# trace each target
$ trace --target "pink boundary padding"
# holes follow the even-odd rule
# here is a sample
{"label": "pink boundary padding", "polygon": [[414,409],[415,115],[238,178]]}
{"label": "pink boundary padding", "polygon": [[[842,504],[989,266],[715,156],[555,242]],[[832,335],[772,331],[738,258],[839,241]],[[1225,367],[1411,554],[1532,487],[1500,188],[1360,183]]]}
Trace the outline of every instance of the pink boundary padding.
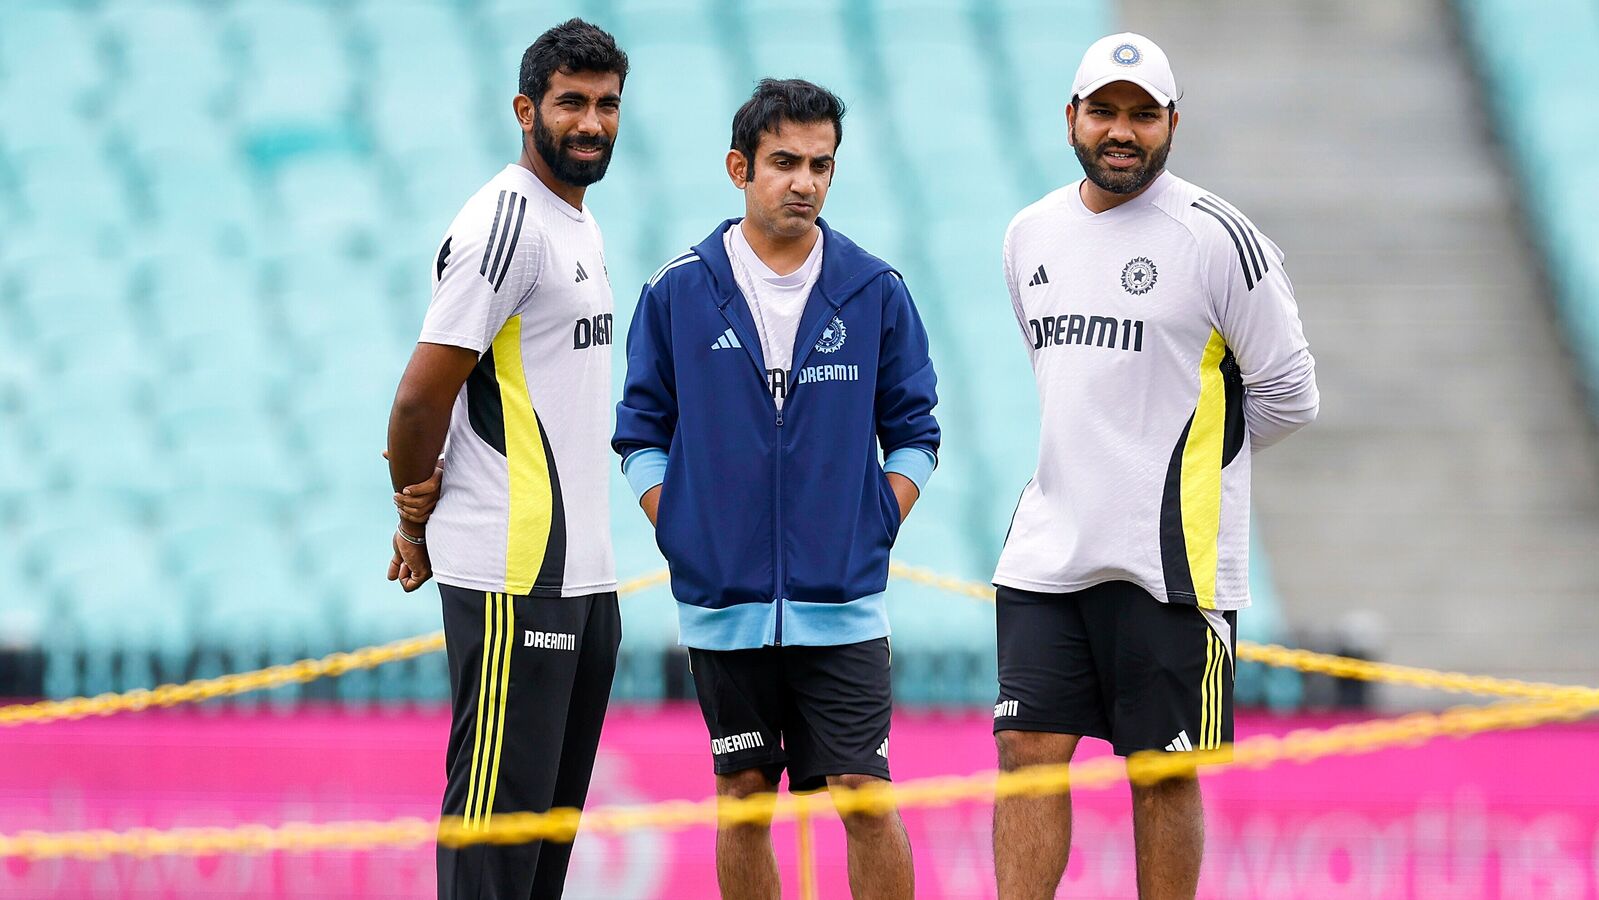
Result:
{"label": "pink boundary padding", "polygon": [[[1599,727],[1565,726],[1496,734],[1260,771],[1219,773],[1206,777],[1208,837],[1203,897],[1599,898]],[[441,711],[382,713],[315,709],[296,713],[180,711],[12,728],[0,733],[0,830],[153,827],[433,815],[439,794],[447,716]],[[433,891],[432,848],[367,853],[0,863],[0,898],[216,897],[429,897]],[[590,805],[702,797],[712,792],[707,736],[694,706],[614,708],[607,725]],[[567,896],[619,898],[714,898],[713,835],[699,828],[688,832],[580,838]],[[918,898],[994,897],[987,803],[907,812],[918,872]],[[1075,796],[1075,846],[1066,882],[1073,897],[1125,897],[1134,894],[1130,813],[1125,787]],[[900,780],[992,768],[990,720],[982,713],[899,715],[891,741],[894,772]],[[817,822],[820,896],[848,897],[841,827],[830,814]],[[1241,736],[1347,722],[1329,717],[1275,718],[1245,715],[1238,726]],[[774,832],[789,897],[797,896],[792,825]],[[1085,741],[1084,755],[1101,755],[1104,746]]]}

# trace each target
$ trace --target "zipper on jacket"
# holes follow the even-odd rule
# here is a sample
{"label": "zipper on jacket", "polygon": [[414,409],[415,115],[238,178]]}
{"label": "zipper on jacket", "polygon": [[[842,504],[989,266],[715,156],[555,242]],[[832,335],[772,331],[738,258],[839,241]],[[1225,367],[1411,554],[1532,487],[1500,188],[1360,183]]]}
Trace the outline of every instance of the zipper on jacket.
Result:
{"label": "zipper on jacket", "polygon": [[774,531],[774,603],[776,607],[776,616],[774,646],[782,646],[783,596],[785,583],[783,562],[784,558],[781,524],[782,462],[783,450],[782,427],[784,422],[780,406],[776,411],[776,451],[774,455],[774,475],[775,479],[773,533]]}

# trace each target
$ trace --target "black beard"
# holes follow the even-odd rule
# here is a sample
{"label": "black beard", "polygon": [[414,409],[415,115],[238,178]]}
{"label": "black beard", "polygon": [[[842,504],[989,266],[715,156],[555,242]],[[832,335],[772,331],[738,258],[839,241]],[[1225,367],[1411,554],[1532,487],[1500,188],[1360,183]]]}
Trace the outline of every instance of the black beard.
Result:
{"label": "black beard", "polygon": [[[612,141],[603,135],[592,137],[568,135],[558,145],[552,132],[547,129],[540,113],[536,108],[533,135],[534,148],[559,181],[577,187],[586,187],[597,182],[603,178],[609,165],[614,147]],[[573,149],[591,149],[597,147],[603,151],[600,157],[591,161],[576,160],[567,155],[567,151]]]}
{"label": "black beard", "polygon": [[[1171,138],[1146,156],[1139,147],[1107,141],[1092,149],[1072,139],[1072,146],[1086,176],[1098,187],[1113,194],[1123,195],[1136,193],[1156,178],[1164,169],[1171,147]],[[1102,163],[1102,154],[1111,149],[1125,149],[1146,157],[1144,165],[1128,170],[1114,169]]]}

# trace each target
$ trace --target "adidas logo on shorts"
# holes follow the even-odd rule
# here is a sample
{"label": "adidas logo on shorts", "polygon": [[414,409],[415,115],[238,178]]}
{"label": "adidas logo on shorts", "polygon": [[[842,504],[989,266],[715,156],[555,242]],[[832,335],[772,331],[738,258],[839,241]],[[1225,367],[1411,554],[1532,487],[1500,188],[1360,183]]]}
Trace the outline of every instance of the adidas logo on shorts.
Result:
{"label": "adidas logo on shorts", "polygon": [[888,748],[889,742],[887,737],[885,739],[875,753],[885,759],[888,759]]}
{"label": "adidas logo on shorts", "polygon": [[1164,749],[1171,752],[1188,752],[1194,749],[1186,733],[1186,730],[1181,730],[1174,740],[1167,745]]}

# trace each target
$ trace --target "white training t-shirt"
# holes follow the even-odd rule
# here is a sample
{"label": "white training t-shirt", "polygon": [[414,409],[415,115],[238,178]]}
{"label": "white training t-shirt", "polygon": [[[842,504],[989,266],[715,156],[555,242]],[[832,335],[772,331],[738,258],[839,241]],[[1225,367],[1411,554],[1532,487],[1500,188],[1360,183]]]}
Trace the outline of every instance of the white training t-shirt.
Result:
{"label": "white training t-shirt", "polygon": [[782,409],[786,396],[798,327],[808,298],[820,274],[824,237],[819,231],[812,249],[800,267],[787,275],[778,275],[759,258],[743,233],[741,223],[724,232],[724,243],[738,287],[749,305],[758,330],[763,357],[768,368],[768,380],[777,408]]}
{"label": "white training t-shirt", "polygon": [[1115,579],[1136,583],[1160,600],[1226,611],[1247,607],[1251,454],[1312,420],[1319,405],[1313,366],[1280,250],[1231,205],[1167,172],[1140,196],[1097,215],[1082,204],[1078,182],[1053,192],[1016,215],[1005,235],[1004,272],[1035,375],[1042,417],[1037,472],[1022,493],[994,578],[996,584],[1040,592],[1070,592]]}
{"label": "white training t-shirt", "polygon": [[455,400],[440,499],[426,530],[431,562],[439,582],[471,589],[542,597],[577,596],[616,589],[608,500],[611,418],[611,363],[613,303],[600,230],[587,209],[575,210],[521,165],[509,165],[469,199],[449,228],[434,260],[432,296],[419,341],[465,347],[481,357]]}

